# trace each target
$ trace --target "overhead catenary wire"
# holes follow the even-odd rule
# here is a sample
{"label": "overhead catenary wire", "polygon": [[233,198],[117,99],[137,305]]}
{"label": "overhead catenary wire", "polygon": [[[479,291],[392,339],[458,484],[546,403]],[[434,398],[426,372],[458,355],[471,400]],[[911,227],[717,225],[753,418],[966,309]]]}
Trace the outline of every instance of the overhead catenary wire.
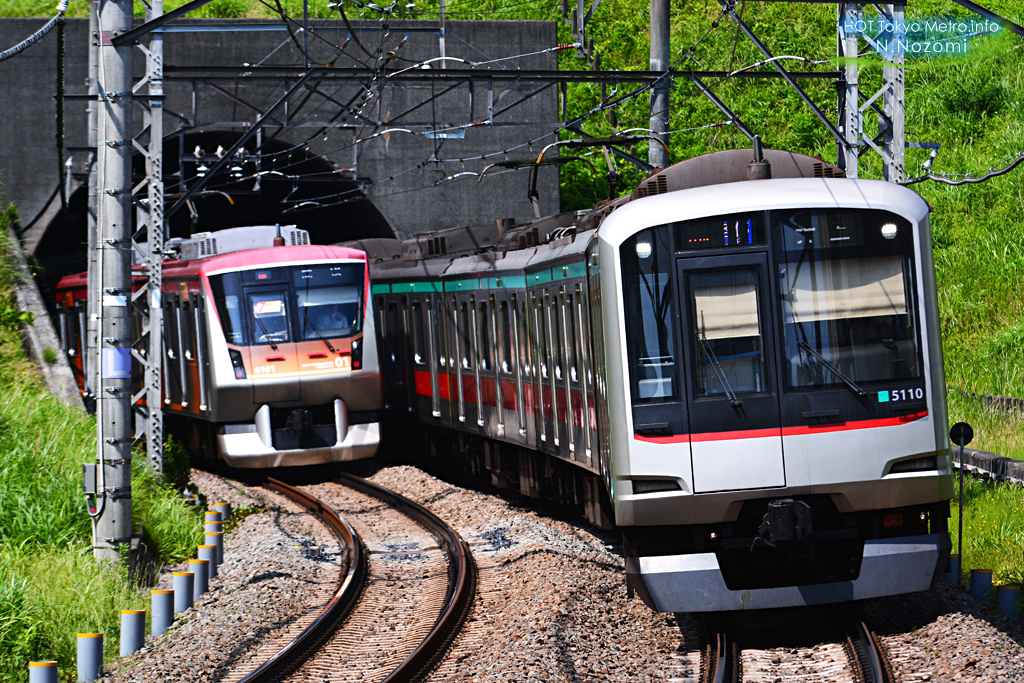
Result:
{"label": "overhead catenary wire", "polygon": [[976,184],[1008,173],[1024,162],[1024,151],[1020,151],[1011,161],[999,169],[992,167],[987,170],[961,174],[942,173],[936,174],[928,173],[906,181],[902,185],[907,186],[928,180],[955,186],[970,184]]}
{"label": "overhead catenary wire", "polygon": [[23,41],[12,47],[0,53],[0,63],[19,54],[37,42],[62,21],[68,7],[68,0],[60,0],[57,9],[56,15],[51,19],[41,28]]}

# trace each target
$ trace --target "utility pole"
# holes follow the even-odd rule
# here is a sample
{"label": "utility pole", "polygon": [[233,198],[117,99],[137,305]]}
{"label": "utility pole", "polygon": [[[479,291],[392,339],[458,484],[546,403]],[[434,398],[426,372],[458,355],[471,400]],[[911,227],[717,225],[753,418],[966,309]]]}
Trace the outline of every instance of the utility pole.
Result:
{"label": "utility pole", "polygon": [[119,546],[131,543],[131,348],[133,321],[128,303],[131,293],[131,253],[132,49],[130,45],[114,46],[111,40],[133,28],[133,0],[98,0],[99,68],[97,159],[98,236],[96,240],[99,280],[97,289],[90,292],[90,298],[96,297],[99,329],[99,383],[96,389],[98,448],[101,459],[101,511],[95,525],[94,550],[97,559],[119,560]]}
{"label": "utility pole", "polygon": [[[671,65],[670,56],[670,7],[669,0],[650,0],[650,71],[667,71]],[[650,129],[665,145],[669,146],[669,100],[672,83],[667,77],[656,82],[651,91],[650,100]],[[665,168],[671,163],[669,155],[665,148],[652,140],[649,146],[648,163],[657,168]]]}
{"label": "utility pole", "polygon": [[[97,147],[97,124],[99,61],[98,0],[90,0],[90,14],[87,91],[90,98],[87,110],[88,170],[87,227],[87,245],[88,261],[87,284],[89,293],[98,291],[99,276],[96,243],[98,202]],[[98,318],[95,297],[90,295],[87,300],[85,340],[83,357],[84,391],[86,400],[95,399],[98,383],[97,351],[98,329]]]}
{"label": "utility pole", "polygon": [[[133,306],[140,314],[141,325],[133,342],[133,357],[143,369],[143,389],[131,399],[135,420],[135,443],[145,443],[148,462],[155,472],[163,472],[162,373],[163,349],[162,272],[166,227],[164,216],[163,149],[163,33],[155,31],[149,34],[148,48],[140,44],[139,49],[146,55],[146,74],[135,91],[140,91],[144,83],[148,89],[148,96],[140,96],[143,101],[143,128],[136,138],[134,146],[146,160],[146,179],[134,188],[137,222],[132,248],[141,253],[138,240],[144,233],[147,246],[147,284],[132,295]],[[163,0],[152,0],[146,11],[147,23],[163,15]]]}
{"label": "utility pole", "polygon": [[439,0],[439,55],[442,59],[441,64],[442,69],[446,68],[446,47],[445,24],[445,0]]}

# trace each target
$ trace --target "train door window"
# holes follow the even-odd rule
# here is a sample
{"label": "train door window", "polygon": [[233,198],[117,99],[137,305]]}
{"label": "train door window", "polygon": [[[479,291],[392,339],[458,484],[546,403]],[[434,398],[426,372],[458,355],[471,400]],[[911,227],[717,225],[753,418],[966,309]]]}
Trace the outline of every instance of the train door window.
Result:
{"label": "train door window", "polygon": [[509,302],[505,301],[500,301],[501,341],[501,368],[502,372],[512,374],[514,365],[514,358],[512,350],[512,330],[510,323]]}
{"label": "train door window", "polygon": [[554,341],[552,348],[552,363],[554,367],[554,375],[557,380],[563,380],[562,359],[564,351],[564,331],[559,302],[560,296],[556,294],[550,298],[550,307],[552,311],[553,318],[551,330]]}
{"label": "train door window", "polygon": [[394,301],[390,301],[387,310],[389,319],[388,328],[391,332],[392,336],[386,337],[390,351],[390,358],[392,362],[397,362],[396,347],[399,343],[400,325],[400,316],[398,303]]}
{"label": "train door window", "polygon": [[180,355],[178,328],[178,318],[176,314],[176,308],[173,295],[165,297],[164,323],[164,327],[166,354],[169,359],[177,361]]}
{"label": "train door window", "polygon": [[179,316],[180,314],[179,328],[181,332],[183,355],[186,360],[191,361],[195,359],[193,349],[193,326],[192,303],[183,292],[180,307]]}
{"label": "train door window", "polygon": [[762,392],[766,390],[766,365],[764,347],[762,317],[760,311],[760,285],[757,269],[737,269],[726,271],[700,272],[689,275],[690,306],[694,316],[696,343],[696,395],[699,397]]}
{"label": "train door window", "polygon": [[285,343],[290,341],[290,333],[288,321],[287,298],[285,292],[261,292],[249,295],[249,310],[252,316],[252,325],[254,332],[254,341],[258,345]]}
{"label": "train door window", "polygon": [[676,369],[671,277],[672,251],[669,232],[666,226],[643,231],[624,241],[620,249],[622,272],[624,306],[623,310],[632,401],[633,405],[660,403],[677,400]]}
{"label": "train door window", "polygon": [[493,351],[489,331],[488,305],[486,301],[479,304],[479,322],[478,326],[479,344],[479,359],[480,369],[486,371],[492,368]]}
{"label": "train door window", "polygon": [[544,308],[543,296],[536,301],[536,312],[538,320],[537,330],[538,344],[538,362],[540,365],[540,374],[542,379],[547,379],[549,376],[549,357],[548,330],[549,329],[547,313]]}
{"label": "train door window", "polygon": [[412,321],[413,359],[416,365],[426,365],[427,361],[426,352],[426,346],[424,340],[424,310],[421,303],[416,302],[412,304]]}
{"label": "train door window", "polygon": [[532,351],[530,343],[530,338],[529,323],[527,313],[527,307],[525,301],[518,301],[518,306],[515,295],[513,295],[513,307],[514,311],[513,328],[517,331],[519,343],[518,363],[524,375],[531,377],[534,373],[532,367]]}
{"label": "train door window", "polygon": [[586,385],[593,387],[593,366],[594,360],[591,356],[587,342],[591,337],[586,332],[590,328],[589,319],[590,312],[586,296],[579,290],[577,290],[577,317],[579,324],[579,337],[581,356],[582,371],[585,376]]}
{"label": "train door window", "polygon": [[209,277],[209,281],[213,300],[216,304],[217,310],[225,340],[228,344],[239,345],[245,345],[245,335],[241,303],[242,297],[238,273],[227,273],[222,275],[214,275]]}
{"label": "train door window", "polygon": [[566,305],[564,313],[566,324],[566,330],[569,337],[569,342],[567,352],[569,354],[568,365],[568,370],[571,382],[579,382],[579,374],[577,369],[579,365],[578,361],[579,357],[578,340],[578,327],[575,315],[575,297],[571,294],[567,294],[565,298]]}
{"label": "train door window", "polygon": [[462,368],[469,370],[473,369],[472,352],[472,345],[473,335],[471,330],[470,309],[466,302],[461,302],[460,307],[459,329],[458,333],[460,341],[461,353],[461,362]]}

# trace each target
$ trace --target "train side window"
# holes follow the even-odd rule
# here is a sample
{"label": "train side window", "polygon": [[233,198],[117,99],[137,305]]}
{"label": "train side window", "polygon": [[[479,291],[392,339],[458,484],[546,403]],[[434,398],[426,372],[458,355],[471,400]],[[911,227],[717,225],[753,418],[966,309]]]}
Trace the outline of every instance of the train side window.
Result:
{"label": "train side window", "polygon": [[512,333],[510,324],[509,303],[501,300],[500,305],[501,333],[501,368],[504,373],[513,373],[514,361],[512,350]]}
{"label": "train side window", "polygon": [[627,344],[631,395],[633,405],[659,403],[678,400],[676,372],[671,273],[673,257],[668,228],[664,226],[643,231],[624,241],[620,249],[624,302],[623,313]]}
{"label": "train side window", "polygon": [[479,305],[479,322],[478,326],[479,342],[479,357],[480,369],[486,371],[492,368],[493,349],[492,349],[489,331],[488,303],[482,301]]}
{"label": "train side window", "polygon": [[245,335],[242,311],[241,287],[239,281],[238,273],[227,273],[222,275],[214,275],[209,277],[209,282],[225,339],[228,344],[239,345],[245,345]]}
{"label": "train side window", "polygon": [[413,359],[416,365],[426,365],[427,361],[425,350],[424,335],[424,310],[421,303],[412,303],[412,328],[413,350]]}

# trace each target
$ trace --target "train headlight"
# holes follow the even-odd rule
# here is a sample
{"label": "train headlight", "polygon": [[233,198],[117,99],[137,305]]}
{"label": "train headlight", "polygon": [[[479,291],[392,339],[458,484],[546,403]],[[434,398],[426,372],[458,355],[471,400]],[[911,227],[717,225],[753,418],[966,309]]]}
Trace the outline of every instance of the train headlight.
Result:
{"label": "train headlight", "polygon": [[638,240],[636,244],[636,250],[637,256],[641,259],[646,259],[650,257],[652,253],[652,246],[650,242],[642,240]]}
{"label": "train headlight", "polygon": [[895,238],[897,233],[897,225],[890,223],[882,226],[881,229],[881,233],[884,238],[890,240]]}

